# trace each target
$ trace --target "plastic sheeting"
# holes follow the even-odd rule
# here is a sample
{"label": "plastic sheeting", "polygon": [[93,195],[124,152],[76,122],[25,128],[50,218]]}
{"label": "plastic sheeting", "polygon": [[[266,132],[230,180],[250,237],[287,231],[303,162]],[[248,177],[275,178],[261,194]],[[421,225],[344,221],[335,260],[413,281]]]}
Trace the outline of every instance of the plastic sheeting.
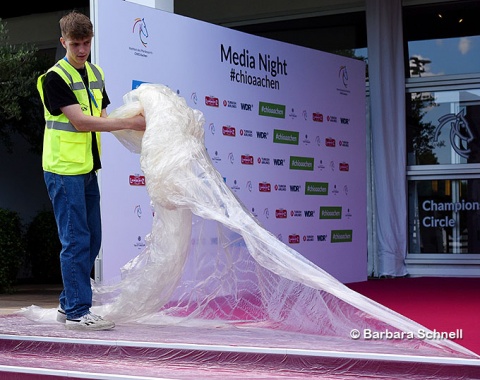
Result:
{"label": "plastic sheeting", "polygon": [[[114,133],[121,143],[132,152],[140,153],[140,162],[154,211],[152,230],[146,239],[146,249],[122,268],[121,277],[111,283],[93,284],[95,305],[93,311],[117,322],[115,323],[195,327],[199,329],[215,327],[242,329],[246,332],[278,331],[279,335],[287,334],[297,340],[293,345],[308,341],[309,348],[346,352],[409,355],[479,359],[476,354],[405,317],[353,291],[285,244],[264,228],[236,197],[213,166],[204,144],[204,119],[202,113],[187,106],[185,100],[165,86],[157,84],[144,84],[124,96],[124,104],[109,116],[120,118],[143,113],[147,122],[146,132],[123,131]],[[23,309],[23,315],[34,321],[48,320],[52,314],[36,307]],[[185,332],[193,337],[195,328]]]}

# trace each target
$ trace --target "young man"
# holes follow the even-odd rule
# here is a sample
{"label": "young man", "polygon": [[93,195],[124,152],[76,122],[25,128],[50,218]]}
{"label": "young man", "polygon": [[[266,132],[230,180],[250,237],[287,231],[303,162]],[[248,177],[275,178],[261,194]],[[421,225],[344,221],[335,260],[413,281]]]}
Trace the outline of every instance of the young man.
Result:
{"label": "young man", "polygon": [[84,330],[104,330],[113,328],[116,324],[90,312],[92,304],[91,272],[100,249],[101,239],[100,195],[97,179],[97,171],[101,168],[100,153],[100,132],[128,129],[141,131],[146,129],[145,120],[142,115],[124,119],[107,118],[106,108],[110,102],[105,89],[103,69],[86,61],[90,54],[93,35],[93,27],[89,18],[83,14],[74,11],[61,18],[60,23],[61,35],[60,40],[67,54],[44,74],[39,77],[37,87],[44,106],[46,125],[44,137],[42,163],[47,190],[52,203],[62,248],[60,254],[63,288],[59,298],[58,321],[64,322],[67,329]]}

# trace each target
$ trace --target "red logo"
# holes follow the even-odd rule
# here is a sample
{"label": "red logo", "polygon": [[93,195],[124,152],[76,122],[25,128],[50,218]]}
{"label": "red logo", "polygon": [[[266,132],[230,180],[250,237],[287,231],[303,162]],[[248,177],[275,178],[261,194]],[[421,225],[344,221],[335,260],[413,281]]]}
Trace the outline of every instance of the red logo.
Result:
{"label": "red logo", "polygon": [[223,126],[222,129],[222,134],[226,136],[236,137],[236,129],[234,127],[228,126]]}
{"label": "red logo", "polygon": [[313,121],[318,122],[323,122],[323,114],[319,113],[313,113]]}
{"label": "red logo", "polygon": [[208,106],[215,107],[219,107],[219,99],[215,97],[209,96],[205,96],[205,104]]}
{"label": "red logo", "polygon": [[287,217],[287,210],[283,209],[279,209],[277,210],[276,210],[275,214],[276,218],[281,219],[286,219]]}
{"label": "red logo", "polygon": [[344,171],[348,172],[349,170],[349,164],[344,162],[339,164],[339,169],[340,171]]}
{"label": "red logo", "polygon": [[325,141],[325,145],[328,147],[334,147],[336,146],[336,142],[335,139],[331,138],[326,138]]}
{"label": "red logo", "polygon": [[145,186],[145,177],[141,175],[130,175],[129,178],[129,184],[132,186]]}
{"label": "red logo", "polygon": [[241,164],[248,165],[253,165],[254,163],[254,157],[249,155],[242,155],[241,158]]}
{"label": "red logo", "polygon": [[297,234],[293,235],[289,235],[288,240],[290,245],[291,244],[299,244],[300,242],[300,236]]}
{"label": "red logo", "polygon": [[262,182],[264,183],[259,183],[259,191],[262,192],[271,192],[271,185],[270,183]]}

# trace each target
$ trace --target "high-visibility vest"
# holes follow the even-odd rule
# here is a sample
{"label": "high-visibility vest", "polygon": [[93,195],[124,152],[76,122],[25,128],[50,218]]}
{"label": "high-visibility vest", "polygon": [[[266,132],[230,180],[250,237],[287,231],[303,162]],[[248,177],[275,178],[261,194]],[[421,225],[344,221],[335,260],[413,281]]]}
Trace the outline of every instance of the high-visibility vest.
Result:
{"label": "high-visibility vest", "polygon": [[[57,116],[52,115],[44,105],[44,115],[46,123],[44,134],[42,161],[42,167],[46,171],[64,175],[88,174],[93,168],[92,143],[92,133],[79,131],[74,127],[63,113]],[[85,115],[86,114],[100,117],[101,112],[104,84],[104,74],[101,68],[88,62],[85,63],[88,78],[89,88],[86,88],[79,72],[65,59],[61,59],[51,68],[46,72],[53,71],[58,73],[71,89],[75,95]],[[37,89],[44,104],[43,83],[46,73],[37,78]],[[101,153],[100,133],[95,133],[99,154]]]}

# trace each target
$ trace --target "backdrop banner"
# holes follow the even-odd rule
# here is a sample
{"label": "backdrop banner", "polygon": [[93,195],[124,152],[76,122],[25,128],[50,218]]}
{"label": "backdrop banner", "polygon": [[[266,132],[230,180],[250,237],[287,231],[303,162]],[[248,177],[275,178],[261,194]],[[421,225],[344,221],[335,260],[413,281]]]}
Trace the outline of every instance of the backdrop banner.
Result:
{"label": "backdrop banner", "polygon": [[[343,282],[363,281],[367,278],[365,88],[365,64],[360,61],[258,37],[140,5],[118,0],[97,1],[95,17],[95,60],[105,70],[107,90],[112,103],[110,112],[122,104],[122,96],[142,83],[164,84],[185,99],[189,106],[202,112],[205,119],[205,144],[214,167],[220,172],[227,186],[260,223],[280,240]],[[152,228],[152,209],[138,155],[125,149],[113,135],[104,134],[101,177],[103,228],[102,279],[110,279],[120,275],[120,268],[145,248],[145,238]],[[212,236],[212,249],[218,244]]]}

